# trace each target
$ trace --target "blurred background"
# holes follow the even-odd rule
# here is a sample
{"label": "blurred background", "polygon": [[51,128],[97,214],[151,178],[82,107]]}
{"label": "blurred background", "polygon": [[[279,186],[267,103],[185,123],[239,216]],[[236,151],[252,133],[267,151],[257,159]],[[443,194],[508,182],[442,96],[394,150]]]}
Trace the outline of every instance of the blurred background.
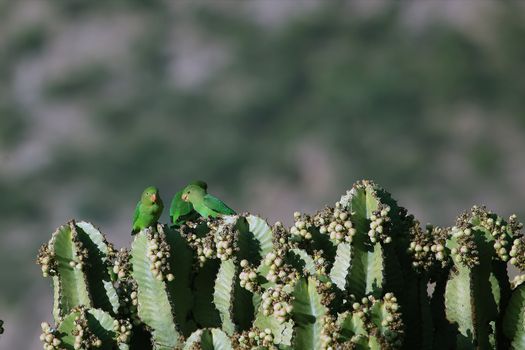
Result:
{"label": "blurred background", "polygon": [[157,184],[167,206],[176,191],[193,179],[207,179],[211,191],[235,209],[290,223],[295,210],[314,211],[334,202],[358,179],[369,178],[379,183],[422,221],[449,226],[460,212],[478,202],[505,216],[515,212],[523,221],[525,214],[525,9],[522,4],[481,1],[361,2],[254,1],[170,2],[154,1],[0,0],[0,317],[6,321],[6,333],[0,338],[0,349],[40,349],[40,321],[51,321],[52,289],[34,262],[38,249],[55,228],[73,217],[94,222],[119,247],[130,244],[130,218],[144,186]]}

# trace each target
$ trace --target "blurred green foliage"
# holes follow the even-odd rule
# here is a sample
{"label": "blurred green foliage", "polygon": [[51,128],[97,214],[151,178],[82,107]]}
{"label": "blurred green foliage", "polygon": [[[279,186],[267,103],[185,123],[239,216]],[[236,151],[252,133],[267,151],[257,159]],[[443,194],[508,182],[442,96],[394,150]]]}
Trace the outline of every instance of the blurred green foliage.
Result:
{"label": "blurred green foliage", "polygon": [[46,28],[40,23],[21,28],[18,32],[13,33],[12,37],[8,39],[6,53],[15,58],[30,54],[34,54],[45,47],[47,36]]}
{"label": "blurred green foliage", "polygon": [[50,98],[55,98],[70,99],[76,97],[83,97],[95,94],[110,78],[110,72],[106,69],[98,65],[89,65],[73,71],[67,72],[56,80],[49,82],[46,87],[46,95]]}
{"label": "blurred green foliage", "polygon": [[2,148],[11,149],[15,147],[23,141],[23,136],[27,126],[27,120],[23,113],[18,106],[14,105],[7,101],[0,99],[0,121],[0,145]]}

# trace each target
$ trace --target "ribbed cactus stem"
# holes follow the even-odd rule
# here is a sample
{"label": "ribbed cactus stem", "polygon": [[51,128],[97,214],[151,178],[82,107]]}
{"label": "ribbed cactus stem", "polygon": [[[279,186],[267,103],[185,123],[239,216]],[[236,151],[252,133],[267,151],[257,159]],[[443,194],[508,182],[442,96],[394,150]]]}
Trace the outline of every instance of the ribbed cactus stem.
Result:
{"label": "ribbed cactus stem", "polygon": [[57,322],[74,308],[80,306],[101,308],[115,315],[118,311],[119,303],[117,292],[114,285],[115,278],[112,271],[114,254],[113,248],[106,240],[103,234],[98,231],[94,226],[88,223],[72,221],[60,227],[54,232],[50,241],[41,247],[37,261],[40,265],[44,276],[51,276],[55,290],[54,301],[54,312],[55,322]]}
{"label": "ribbed cactus stem", "polygon": [[69,223],[58,228],[53,234],[48,244],[42,246],[39,253],[38,260],[41,266],[44,277],[52,276],[53,284],[55,288],[54,309],[55,322],[57,322],[74,308],[78,306],[92,306],[92,302],[87,287],[86,276],[84,270],[84,262],[85,256],[82,245],[78,238],[74,221]]}
{"label": "ribbed cactus stem", "polygon": [[322,297],[317,290],[319,281],[311,277],[300,279],[296,284],[293,293],[292,314],[292,318],[294,322],[294,330],[293,347],[296,349],[321,349],[323,342],[323,328],[325,324],[325,316],[328,310],[322,303]]}
{"label": "ribbed cactus stem", "polygon": [[508,250],[514,234],[513,229],[500,218],[483,208],[473,207],[470,213],[466,213],[459,218],[455,227],[450,230],[450,237],[447,242],[447,247],[451,253],[453,265],[450,271],[445,291],[445,308],[446,316],[450,323],[457,324],[456,346],[466,348],[476,346],[480,348],[492,348],[504,346],[505,342],[501,329],[500,313],[505,309],[510,291],[510,287],[506,271],[506,263],[509,259]]}
{"label": "ribbed cactus stem", "polygon": [[170,273],[166,258],[169,258],[169,249],[167,249],[163,231],[156,228],[150,228],[142,231],[137,234],[132,244],[131,253],[131,262],[133,270],[132,274],[137,283],[138,314],[141,320],[151,329],[154,344],[156,349],[170,349],[180,345],[180,334],[177,330],[175,320],[173,307],[170,301],[167,289],[168,276]]}
{"label": "ribbed cactus stem", "polygon": [[88,290],[93,303],[93,307],[103,309],[113,315],[117,315],[119,304],[118,294],[114,285],[116,277],[113,271],[113,262],[116,254],[112,245],[108,243],[105,236],[96,228],[92,224],[85,222],[78,222],[75,226],[77,238],[81,243],[84,250],[87,254],[83,262],[89,267],[85,269]]}
{"label": "ribbed cactus stem", "polygon": [[516,350],[525,348],[525,285],[519,284],[513,291],[504,316],[503,323],[503,330],[505,334],[510,340],[512,349]]}

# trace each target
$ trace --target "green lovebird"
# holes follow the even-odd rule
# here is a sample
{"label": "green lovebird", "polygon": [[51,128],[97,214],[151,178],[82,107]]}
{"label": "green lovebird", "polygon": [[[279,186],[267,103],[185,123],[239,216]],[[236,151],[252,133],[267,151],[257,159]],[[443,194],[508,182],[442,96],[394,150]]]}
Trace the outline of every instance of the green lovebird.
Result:
{"label": "green lovebird", "polygon": [[[171,220],[173,225],[177,226],[181,225],[187,221],[191,221],[196,219],[199,215],[194,209],[192,203],[182,200],[182,195],[185,189],[183,189],[176,193],[172,200],[170,207],[170,214]],[[199,187],[206,191],[207,189],[207,184],[203,181],[194,181],[189,185],[194,185]]]}
{"label": "green lovebird", "polygon": [[157,188],[152,186],[146,188],[142,194],[141,198],[136,207],[132,227],[132,235],[137,233],[142,230],[156,224],[162,213],[164,207]]}
{"label": "green lovebird", "polygon": [[220,215],[233,215],[237,213],[234,210],[228,207],[227,205],[217,198],[209,194],[207,194],[207,190],[195,184],[190,184],[184,188],[183,192],[181,196],[182,200],[186,202],[191,203],[193,207],[201,216],[205,218],[210,217],[216,217]]}

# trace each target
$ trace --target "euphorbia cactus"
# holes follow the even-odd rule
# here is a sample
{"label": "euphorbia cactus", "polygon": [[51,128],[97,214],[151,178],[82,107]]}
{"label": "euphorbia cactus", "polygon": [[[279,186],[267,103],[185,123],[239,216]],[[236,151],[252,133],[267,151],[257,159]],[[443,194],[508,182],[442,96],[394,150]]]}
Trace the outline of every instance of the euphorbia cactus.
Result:
{"label": "euphorbia cactus", "polygon": [[[294,226],[289,229],[279,222],[270,227],[262,218],[248,214],[182,219],[173,227],[161,224],[145,228],[136,234],[129,250],[115,251],[100,232],[90,224],[71,222],[59,228],[42,248],[38,258],[45,276],[51,276],[55,290],[54,327],[43,323],[44,349],[118,348],[125,349],[506,349],[511,346],[519,350],[525,342],[525,293],[519,279],[515,281],[513,295],[505,268],[507,260],[522,270],[525,266],[525,243],[514,215],[506,221],[482,208],[474,207],[470,213],[461,216],[453,228],[423,227],[382,189],[370,181],[360,181],[333,206],[312,214],[294,213]],[[428,292],[429,283],[436,283],[431,298]]]}

